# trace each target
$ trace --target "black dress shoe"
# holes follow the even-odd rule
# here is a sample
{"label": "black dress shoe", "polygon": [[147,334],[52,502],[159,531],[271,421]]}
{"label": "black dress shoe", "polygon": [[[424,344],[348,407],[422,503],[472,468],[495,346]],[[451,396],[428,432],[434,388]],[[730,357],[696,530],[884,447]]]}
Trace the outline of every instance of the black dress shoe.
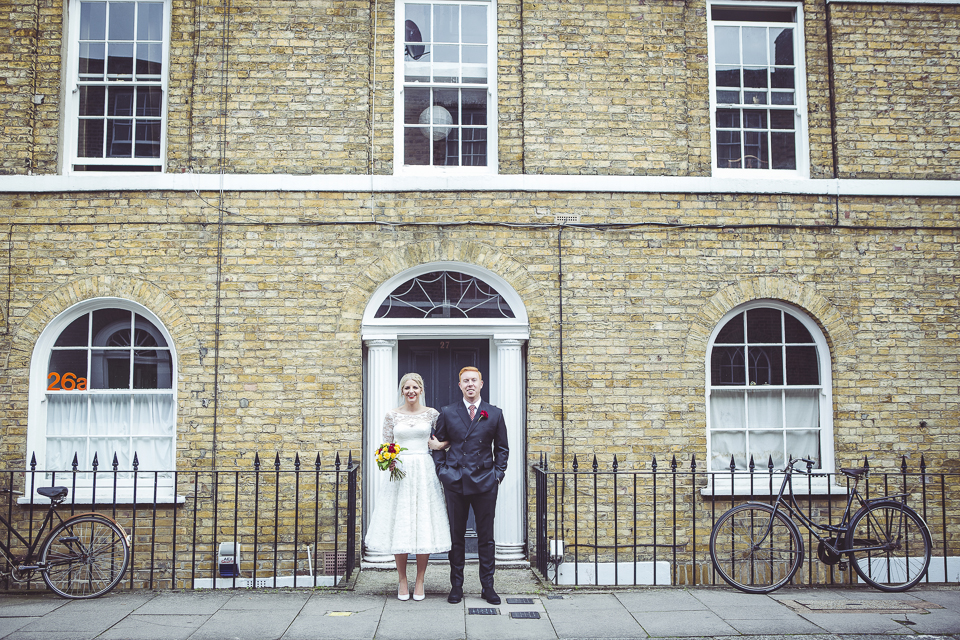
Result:
{"label": "black dress shoe", "polygon": [[501,599],[492,587],[491,588],[482,590],[481,598],[487,602],[492,605],[501,605]]}
{"label": "black dress shoe", "polygon": [[463,593],[461,587],[453,587],[450,592],[448,596],[447,601],[452,604],[457,604],[462,601]]}

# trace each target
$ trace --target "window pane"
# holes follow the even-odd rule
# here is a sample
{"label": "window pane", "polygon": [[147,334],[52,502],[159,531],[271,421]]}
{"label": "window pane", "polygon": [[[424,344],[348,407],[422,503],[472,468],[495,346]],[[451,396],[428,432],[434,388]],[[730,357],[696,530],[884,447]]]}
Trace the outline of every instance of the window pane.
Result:
{"label": "window pane", "polygon": [[111,42],[108,46],[108,51],[107,72],[108,76],[128,76],[133,74],[133,55],[134,47],[132,43],[115,43]]}
{"label": "window pane", "polygon": [[134,354],[134,366],[133,389],[148,389],[171,388],[172,359],[169,350],[163,349],[150,350],[146,349],[135,349]]}
{"label": "window pane", "polygon": [[160,117],[162,108],[162,90],[158,87],[142,87],[137,90],[136,98],[137,96],[136,117]]}
{"label": "window pane", "polygon": [[78,143],[77,156],[82,157],[99,158],[103,157],[104,131],[104,120],[91,120],[81,119],[78,125]]}
{"label": "window pane", "polygon": [[717,127],[722,128],[740,128],[740,118],[741,112],[737,109],[718,109],[716,117],[717,119]]}
{"label": "window pane", "polygon": [[819,390],[787,390],[785,394],[787,428],[819,428]]}
{"label": "window pane", "polygon": [[124,116],[128,117],[134,115],[134,87],[124,87],[122,88],[110,88],[107,106],[107,116]]}
{"label": "window pane", "polygon": [[749,129],[767,129],[767,111],[747,110],[743,111],[744,124],[744,128]]}
{"label": "window pane", "polygon": [[744,78],[744,86],[754,88],[765,88],[768,86],[767,77],[767,71],[766,66],[762,68],[744,68],[743,72]]}
{"label": "window pane", "polygon": [[94,454],[96,454],[98,459],[99,469],[112,469],[112,463],[115,455],[118,463],[118,469],[130,469],[132,461],[132,454],[130,451],[130,442],[129,438],[103,437],[89,439],[89,445],[88,454],[92,460]]}
{"label": "window pane", "polygon": [[740,29],[737,27],[715,27],[716,63],[720,65],[725,64],[731,64],[738,65],[740,62]]}
{"label": "window pane", "polygon": [[749,385],[783,385],[783,370],[782,351],[780,346],[769,346],[765,347],[749,346],[747,350],[747,364]]}
{"label": "window pane", "polygon": [[773,162],[773,169],[796,169],[796,159],[795,134],[791,133],[773,133],[771,135]]}
{"label": "window pane", "polygon": [[778,91],[771,94],[771,104],[778,105],[793,105],[795,101],[795,94],[791,91]]}
{"label": "window pane", "polygon": [[746,385],[746,371],[743,347],[720,347],[714,346],[711,355],[711,385]]}
{"label": "window pane", "polygon": [[430,106],[430,89],[425,89],[407,88],[404,92],[404,124],[420,124],[421,113]]}
{"label": "window pane", "polygon": [[159,120],[155,121],[137,122],[136,127],[135,157],[142,158],[160,158],[161,124]]}
{"label": "window pane", "polygon": [[462,10],[462,26],[463,42],[468,43],[487,43],[487,8],[483,6],[477,6],[465,5]]}
{"label": "window pane", "polygon": [[781,325],[781,313],[778,309],[764,308],[752,309],[747,312],[747,329],[748,341],[751,343],[781,343],[782,338]]}
{"label": "window pane", "polygon": [[430,132],[428,128],[410,127],[404,129],[404,165],[430,165]]}
{"label": "window pane", "polygon": [[134,40],[134,3],[130,2],[111,2],[109,5],[109,40]]}
{"label": "window pane", "polygon": [[93,349],[91,355],[91,366],[89,384],[90,389],[130,389],[130,350],[124,349],[105,350],[101,349]]}
{"label": "window pane", "polygon": [[811,459],[816,463],[814,468],[821,468],[820,435],[818,430],[798,430],[785,432],[786,440],[787,455],[797,459],[802,458]]}
{"label": "window pane", "polygon": [[771,458],[775,469],[782,469],[785,465],[784,452],[784,431],[775,430],[754,431],[749,433],[749,455],[753,458],[755,466],[766,470]]}
{"label": "window pane", "polygon": [[744,131],[744,167],[754,169],[758,168],[763,169],[769,168],[768,149],[767,137],[766,132],[756,132]]}
{"label": "window pane", "polygon": [[751,390],[747,395],[748,428],[752,430],[777,429],[783,429],[783,410],[782,395],[780,391]]}
{"label": "window pane", "polygon": [[132,144],[133,120],[110,120],[107,124],[107,157],[114,158],[128,158],[132,156]]}
{"label": "window pane", "polygon": [[794,65],[794,53],[793,32],[793,28],[784,28],[782,29],[771,29],[771,36],[773,44],[773,52],[772,59],[776,65]]}
{"label": "window pane", "polygon": [[142,3],[138,4],[137,29],[137,39],[142,40],[161,41],[163,34],[163,5],[160,3]]}
{"label": "window pane", "polygon": [[[117,395],[99,395],[91,396],[91,435],[130,435],[131,407],[132,396],[128,394],[119,394]],[[105,462],[101,456],[101,463]]]}
{"label": "window pane", "polygon": [[105,45],[102,43],[81,43],[79,46],[79,73],[82,78],[87,77],[97,79],[101,79],[104,73],[105,55]]}
{"label": "window pane", "polygon": [[735,316],[725,324],[723,328],[718,333],[714,343],[721,344],[728,344],[730,343],[739,344],[744,342],[743,317],[743,312]]}
{"label": "window pane", "polygon": [[767,46],[767,29],[762,27],[744,27],[742,30],[743,62],[746,65],[768,65]]}
{"label": "window pane", "polygon": [[48,407],[47,426],[47,436],[73,436],[86,434],[88,404],[86,394],[52,394],[47,396]]}
{"label": "window pane", "polygon": [[138,76],[156,76],[161,74],[162,66],[162,44],[149,44],[139,43],[137,49],[136,72]]}
{"label": "window pane", "polygon": [[[61,389],[65,391],[76,391],[78,386],[87,386],[78,380],[87,378],[87,349],[56,350],[52,351],[48,368],[47,388]],[[68,377],[64,381],[64,376]]]}
{"label": "window pane", "polygon": [[112,308],[100,309],[93,312],[93,346],[130,346],[130,334],[133,316],[130,311]]}
{"label": "window pane", "polygon": [[88,466],[93,454],[87,455],[86,438],[48,437],[46,448],[46,469],[53,471],[67,471],[71,469],[73,460],[76,455],[79,467]]}
{"label": "window pane", "polygon": [[174,423],[175,409],[172,396],[166,394],[158,395],[142,395],[134,396],[133,413],[131,432],[135,435],[157,435],[172,436],[174,432]]}
{"label": "window pane", "polygon": [[723,131],[717,131],[717,146],[718,164],[721,167],[734,168],[740,168],[742,164],[741,139],[739,132]]}
{"label": "window pane", "polygon": [[459,32],[459,5],[434,5],[434,25],[433,42],[456,43],[460,43]]}
{"label": "window pane", "polygon": [[820,384],[819,365],[816,347],[812,346],[786,346],[787,366],[787,385],[816,385]]}
{"label": "window pane", "polygon": [[82,2],[80,9],[80,40],[105,40],[106,3],[100,2]]}
{"label": "window pane", "polygon": [[87,346],[88,340],[89,314],[84,314],[72,322],[69,326],[60,333],[55,343],[55,347],[76,346]]}
{"label": "window pane", "polygon": [[712,452],[710,465],[712,470],[729,470],[731,457],[737,469],[746,469],[748,461],[746,455],[746,433],[742,431],[734,432],[721,432],[713,432],[711,439]]}
{"label": "window pane", "polygon": [[795,88],[794,84],[794,69],[790,68],[775,68],[772,73],[771,82],[772,88],[789,89]]}
{"label": "window pane", "polygon": [[771,129],[793,129],[795,114],[791,111],[773,110],[770,112],[771,124]]}
{"label": "window pane", "polygon": [[785,342],[790,343],[813,343],[814,339],[804,325],[795,317],[788,313],[783,314]]}
{"label": "window pane", "polygon": [[718,67],[716,73],[716,83],[718,87],[740,87],[740,67]]}

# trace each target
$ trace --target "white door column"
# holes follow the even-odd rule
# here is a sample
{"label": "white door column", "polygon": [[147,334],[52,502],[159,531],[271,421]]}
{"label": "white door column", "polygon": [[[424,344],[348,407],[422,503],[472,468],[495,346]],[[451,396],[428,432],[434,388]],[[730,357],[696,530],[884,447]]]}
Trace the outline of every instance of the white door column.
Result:
{"label": "white door column", "polygon": [[496,390],[496,404],[503,412],[506,425],[509,448],[508,464],[506,474],[499,488],[494,530],[497,560],[501,562],[523,561],[525,557],[525,489],[526,472],[524,407],[525,385],[522,352],[523,340],[512,338],[495,338],[497,353],[497,369],[492,381]]}
{"label": "white door column", "polygon": [[[398,376],[395,355],[397,341],[395,337],[384,336],[365,340],[368,350],[367,354],[368,400],[365,417],[362,470],[364,481],[364,510],[367,518],[372,517],[377,495],[382,484],[388,481],[387,474],[381,473],[376,463],[375,454],[382,441],[383,420],[387,412],[397,406],[396,380]],[[373,554],[363,546],[364,552],[363,560],[367,562],[382,563],[391,563],[395,560],[391,554]]]}

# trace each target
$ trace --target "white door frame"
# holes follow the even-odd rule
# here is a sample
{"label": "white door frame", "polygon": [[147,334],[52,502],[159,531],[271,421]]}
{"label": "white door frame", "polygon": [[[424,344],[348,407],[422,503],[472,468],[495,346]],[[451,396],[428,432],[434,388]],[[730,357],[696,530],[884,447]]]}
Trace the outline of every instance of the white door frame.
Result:
{"label": "white door frame", "polygon": [[[432,262],[405,270],[383,283],[373,294],[365,310],[362,322],[361,337],[367,349],[362,464],[367,473],[363,473],[364,523],[373,511],[378,491],[385,478],[375,469],[374,452],[381,442],[382,421],[386,412],[399,404],[398,381],[398,344],[401,339],[488,339],[490,343],[490,385],[484,388],[489,394],[487,400],[502,409],[507,426],[510,455],[506,476],[500,486],[495,524],[496,554],[498,562],[517,562],[525,559],[525,488],[526,484],[525,445],[525,385],[523,345],[529,338],[529,324],[525,306],[517,293],[505,280],[483,268],[461,262]],[[375,314],[389,294],[406,281],[423,274],[437,271],[455,271],[476,277],[495,289],[511,307],[515,317],[497,319],[376,319]],[[394,557],[370,554],[365,549],[364,562],[392,563]]]}

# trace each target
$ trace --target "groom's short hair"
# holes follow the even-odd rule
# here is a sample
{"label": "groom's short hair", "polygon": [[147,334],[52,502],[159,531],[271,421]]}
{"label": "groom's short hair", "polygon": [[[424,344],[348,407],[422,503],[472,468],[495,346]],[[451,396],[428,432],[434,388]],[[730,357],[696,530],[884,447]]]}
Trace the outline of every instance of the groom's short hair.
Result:
{"label": "groom's short hair", "polygon": [[479,378],[482,382],[482,375],[477,367],[470,366],[466,366],[461,369],[459,373],[458,380],[462,379],[464,372],[476,372]]}

